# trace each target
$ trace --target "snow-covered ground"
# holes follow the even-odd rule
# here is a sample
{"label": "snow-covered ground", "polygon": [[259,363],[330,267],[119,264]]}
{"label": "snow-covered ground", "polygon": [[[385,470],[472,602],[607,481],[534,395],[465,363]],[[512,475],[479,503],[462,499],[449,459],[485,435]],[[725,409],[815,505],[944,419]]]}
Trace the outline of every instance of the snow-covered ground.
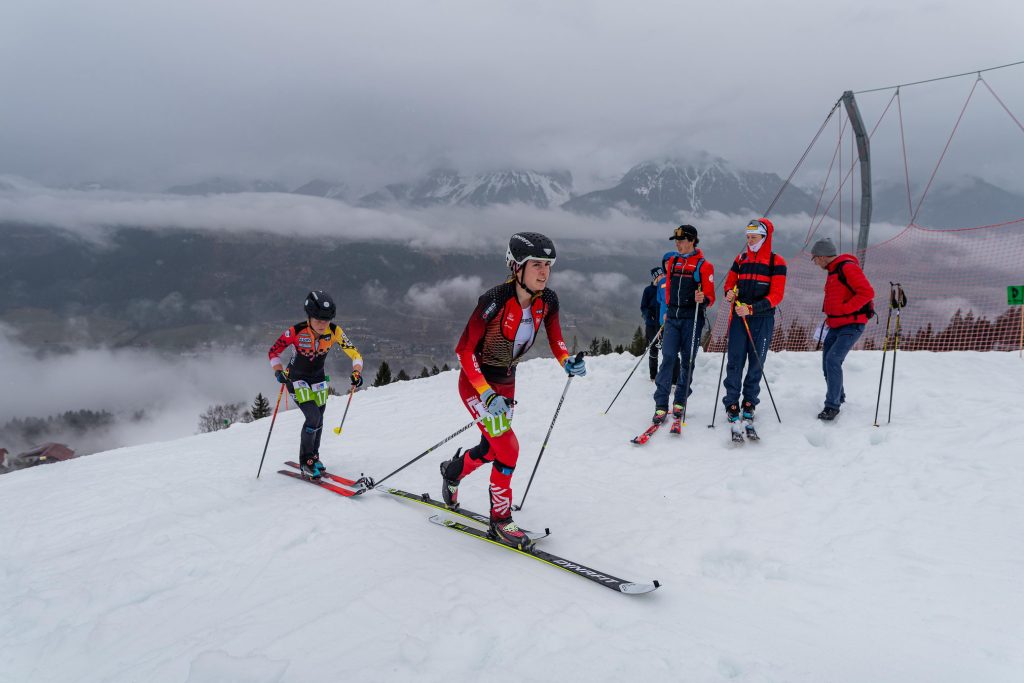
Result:
{"label": "snow-covered ground", "polygon": [[[301,415],[295,410],[278,416],[262,477],[254,478],[270,420],[169,442],[131,447],[0,477],[0,681],[7,683],[83,681],[225,683],[346,681],[1024,681],[1024,403],[1021,398],[1024,361],[1009,353],[900,353],[893,424],[872,428],[880,352],[854,352],[846,362],[849,400],[835,425],[816,421],[824,388],[817,354],[773,354],[766,371],[784,422],[777,424],[765,391],[758,418],[763,441],[733,449],[721,414],[709,430],[720,356],[700,356],[689,420],[681,439],[663,430],[642,449],[627,442],[650,420],[652,387],[642,366],[607,417],[602,413],[635,361],[626,355],[590,359],[588,377],[574,380],[519,521],[529,528],[552,527],[548,550],[630,580],[663,582],[655,593],[630,597],[427,522],[430,510],[377,492],[349,500],[274,473],[296,451]],[[383,476],[467,422],[451,373],[358,393],[341,436],[324,433],[322,455],[329,467],[343,473]],[[554,362],[543,358],[522,365],[515,425],[523,449],[515,489],[522,494],[566,378]],[[389,481],[407,490],[439,492],[438,462],[477,438],[468,432]],[[464,482],[461,497],[466,506],[485,511],[487,474],[482,469]],[[336,397],[327,410],[328,427],[337,426],[345,403]]]}

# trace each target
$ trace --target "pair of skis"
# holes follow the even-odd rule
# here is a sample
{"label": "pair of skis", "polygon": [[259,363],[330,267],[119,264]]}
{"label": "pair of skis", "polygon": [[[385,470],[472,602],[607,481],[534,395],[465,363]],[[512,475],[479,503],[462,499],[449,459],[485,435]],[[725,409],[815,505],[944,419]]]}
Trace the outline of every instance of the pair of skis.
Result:
{"label": "pair of skis", "polygon": [[[654,423],[643,432],[637,436],[631,439],[631,443],[638,445],[645,445],[661,427],[665,423],[664,419],[662,422]],[[683,424],[681,415],[679,416],[673,416],[669,433],[680,436]]]}
{"label": "pair of skis", "polygon": [[[445,513],[445,515],[436,514],[429,517],[430,522],[499,546],[585,578],[605,587],[627,595],[638,595],[656,590],[661,584],[656,580],[646,584],[627,581],[568,560],[536,548],[524,549],[492,537],[488,532],[466,523],[446,516],[453,515],[461,517],[468,521],[483,525],[489,525],[489,517],[461,507],[452,509],[425,493],[417,495],[406,491],[381,485],[372,487],[372,489],[434,508]],[[293,470],[281,469],[279,473],[320,487],[345,497],[355,497],[371,489],[366,487],[363,480],[353,480],[325,471],[319,479],[313,479]],[[538,535],[523,529],[535,541],[550,535],[550,530],[545,528],[544,533]],[[298,463],[290,461],[284,464],[297,470]]]}
{"label": "pair of skis", "polygon": [[743,419],[730,422],[731,440],[734,444],[740,445],[748,441],[759,441],[760,438],[753,424],[753,419]]}
{"label": "pair of skis", "polygon": [[[760,438],[751,420],[730,422],[731,440],[734,444],[742,444],[748,441],[759,441]],[[631,443],[638,445],[645,445],[665,422],[653,424],[640,434],[632,439]],[[670,433],[680,435],[682,426],[681,417],[673,417]]]}

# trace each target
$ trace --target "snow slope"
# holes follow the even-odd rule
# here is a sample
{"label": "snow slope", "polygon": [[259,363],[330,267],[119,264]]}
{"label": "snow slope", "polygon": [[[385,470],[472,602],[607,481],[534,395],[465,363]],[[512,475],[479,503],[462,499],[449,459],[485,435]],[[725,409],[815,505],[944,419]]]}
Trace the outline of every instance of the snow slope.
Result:
{"label": "snow slope", "polygon": [[[279,415],[261,479],[254,478],[269,420],[169,442],[132,447],[0,476],[0,679],[3,683],[86,681],[146,682],[477,681],[1020,681],[1024,675],[1024,475],[1019,446],[1024,430],[1020,393],[1024,362],[1009,353],[902,353],[892,425],[872,428],[880,352],[854,352],[847,361],[849,402],[835,425],[815,421],[824,387],[817,354],[772,354],[766,372],[784,421],[776,423],[765,391],[758,417],[763,442],[732,448],[721,415],[708,430],[720,356],[701,355],[688,426],[680,440],[664,429],[642,449],[627,443],[650,420],[652,387],[641,366],[608,416],[601,415],[633,364],[629,355],[591,358],[589,376],[574,380],[519,521],[526,527],[550,526],[555,534],[542,542],[550,551],[630,580],[660,579],[664,587],[649,595],[630,597],[427,522],[429,509],[376,493],[349,500],[274,473],[280,462],[295,455],[301,415],[295,410]],[[322,459],[339,473],[384,475],[466,423],[453,372],[358,393],[341,436],[324,434]],[[566,378],[550,358],[521,366],[516,427],[523,449],[515,489],[521,496]],[[390,480],[411,491],[438,491],[437,462],[477,439],[467,433]],[[485,510],[487,474],[481,470],[464,483],[461,498],[468,507]],[[332,398],[327,427],[335,427],[345,404]]]}

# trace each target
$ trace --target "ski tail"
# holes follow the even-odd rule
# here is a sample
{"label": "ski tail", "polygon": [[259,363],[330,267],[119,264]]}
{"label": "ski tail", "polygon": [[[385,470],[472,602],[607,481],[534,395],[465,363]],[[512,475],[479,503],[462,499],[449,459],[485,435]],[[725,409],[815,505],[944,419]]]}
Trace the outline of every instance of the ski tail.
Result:
{"label": "ski tail", "polygon": [[334,484],[330,482],[322,480],[314,480],[300,473],[289,470],[281,469],[278,473],[328,490],[345,497],[350,497],[355,496],[358,492]]}

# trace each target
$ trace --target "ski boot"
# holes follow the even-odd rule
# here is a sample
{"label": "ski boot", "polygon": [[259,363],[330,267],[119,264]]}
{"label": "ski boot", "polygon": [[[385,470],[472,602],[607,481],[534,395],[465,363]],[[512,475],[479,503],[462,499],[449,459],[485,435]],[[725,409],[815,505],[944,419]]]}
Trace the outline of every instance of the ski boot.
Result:
{"label": "ski boot", "polygon": [[674,403],[672,411],[673,417],[681,419],[684,411],[684,404],[678,403]]}
{"label": "ski boot", "polygon": [[312,480],[319,481],[326,470],[323,464],[319,461],[318,456],[313,456],[302,461],[300,468],[300,472]]}
{"label": "ski boot", "polygon": [[841,411],[837,408],[826,407],[817,415],[817,419],[824,421],[833,421]]}
{"label": "ski boot", "polygon": [[493,538],[501,542],[521,550],[528,551],[532,550],[534,546],[534,541],[527,536],[518,526],[511,517],[501,519],[497,519],[491,518],[489,526],[489,535]]}
{"label": "ski boot", "polygon": [[740,419],[740,413],[738,405],[732,404],[726,407],[727,419],[729,423],[731,432],[731,438],[734,443],[744,443],[743,432],[743,428]]}
{"label": "ski boot", "polygon": [[660,425],[666,420],[667,410],[665,406],[657,406],[655,413],[652,419],[652,423],[656,425]]}
{"label": "ski boot", "polygon": [[451,459],[444,461],[440,464],[440,471],[443,479],[442,492],[442,500],[449,509],[455,510],[459,509],[458,494],[459,479],[449,478],[449,470],[455,470],[456,475],[462,471],[462,450],[460,447]]}
{"label": "ski boot", "polygon": [[746,436],[749,440],[758,441],[759,437],[754,426],[754,416],[755,406],[749,401],[744,401],[742,405],[741,416]]}

